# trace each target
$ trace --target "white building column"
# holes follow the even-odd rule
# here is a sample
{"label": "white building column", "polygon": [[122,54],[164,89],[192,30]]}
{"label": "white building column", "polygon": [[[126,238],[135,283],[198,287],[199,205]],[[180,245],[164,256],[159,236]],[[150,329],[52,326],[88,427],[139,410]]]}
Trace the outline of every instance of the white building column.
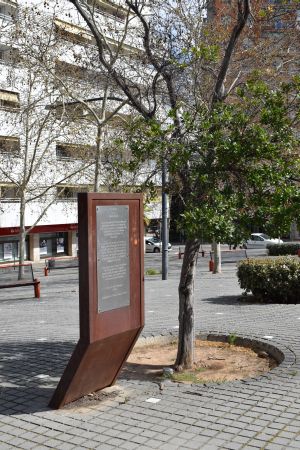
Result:
{"label": "white building column", "polygon": [[68,255],[71,256],[76,257],[77,255],[77,232],[75,231],[68,231]]}
{"label": "white building column", "polygon": [[40,261],[40,252],[39,237],[39,233],[35,233],[37,234],[29,234],[29,258],[31,261],[38,262]]}

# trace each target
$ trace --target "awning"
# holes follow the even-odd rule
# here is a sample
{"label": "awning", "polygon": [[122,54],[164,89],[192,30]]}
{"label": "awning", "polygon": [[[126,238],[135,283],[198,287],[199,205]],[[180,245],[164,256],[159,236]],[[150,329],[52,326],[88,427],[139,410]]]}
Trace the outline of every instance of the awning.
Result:
{"label": "awning", "polygon": [[129,55],[135,55],[142,52],[141,51],[141,50],[136,47],[123,43],[122,42],[121,47],[119,42],[109,37],[106,37],[106,39],[109,45],[110,46],[114,49],[119,49],[121,53]]}
{"label": "awning", "polygon": [[69,33],[75,36],[75,37],[79,37],[84,39],[88,41],[92,41],[92,35],[88,33],[88,31],[83,28],[67,22],[62,21],[58,19],[55,19],[54,24],[61,30],[67,33]]}
{"label": "awning", "polygon": [[5,5],[15,7],[17,7],[17,1],[15,0],[1,0],[1,5]]}
{"label": "awning", "polygon": [[3,143],[4,141],[7,142],[12,142],[19,143],[20,141],[21,140],[17,137],[7,136],[0,136],[0,142]]}
{"label": "awning", "polygon": [[19,103],[19,95],[16,93],[11,92],[2,90],[0,90],[0,100],[13,102],[14,103]]}

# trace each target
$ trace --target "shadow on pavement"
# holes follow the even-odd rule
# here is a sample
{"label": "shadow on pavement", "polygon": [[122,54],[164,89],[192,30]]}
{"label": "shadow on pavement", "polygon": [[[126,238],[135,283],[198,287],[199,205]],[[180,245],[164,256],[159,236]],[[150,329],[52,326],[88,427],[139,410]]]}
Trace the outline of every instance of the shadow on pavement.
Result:
{"label": "shadow on pavement", "polygon": [[236,305],[238,304],[242,306],[243,305],[248,305],[253,303],[251,301],[243,300],[240,295],[233,295],[231,296],[221,296],[209,298],[205,298],[201,299],[201,302],[205,302],[213,304],[222,305]]}
{"label": "shadow on pavement", "polygon": [[71,354],[76,344],[73,342],[28,342],[20,343],[10,342],[0,344],[0,415],[27,414],[48,410],[48,404],[62,374],[69,360]]}

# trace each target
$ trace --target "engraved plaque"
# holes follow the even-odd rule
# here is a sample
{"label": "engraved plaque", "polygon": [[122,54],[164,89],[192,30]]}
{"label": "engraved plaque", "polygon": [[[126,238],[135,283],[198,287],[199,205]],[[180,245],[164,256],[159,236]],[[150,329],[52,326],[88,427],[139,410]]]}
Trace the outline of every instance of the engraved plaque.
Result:
{"label": "engraved plaque", "polygon": [[117,206],[96,206],[97,233],[97,271],[98,293],[98,313],[124,307],[130,304],[129,256],[129,206],[115,205]]}

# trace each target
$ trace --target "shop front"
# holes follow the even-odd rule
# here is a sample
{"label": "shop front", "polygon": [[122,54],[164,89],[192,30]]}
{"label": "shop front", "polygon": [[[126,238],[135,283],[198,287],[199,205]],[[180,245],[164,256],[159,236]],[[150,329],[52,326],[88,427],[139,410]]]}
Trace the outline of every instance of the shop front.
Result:
{"label": "shop front", "polygon": [[[77,223],[71,224],[43,225],[33,227],[26,237],[25,252],[25,260],[29,260],[38,262],[42,259],[50,257],[77,256],[78,241],[77,230]],[[3,262],[7,263],[17,261],[19,258],[19,230],[18,226],[13,228],[0,228],[0,263]]]}
{"label": "shop front", "polygon": [[[0,263],[3,262],[13,262],[19,259],[19,240],[18,236],[9,236],[7,237],[1,237],[0,242]],[[28,258],[29,240],[27,236],[25,243],[25,260]]]}
{"label": "shop front", "polygon": [[57,232],[55,233],[41,233],[39,236],[40,258],[55,257],[68,255],[68,232]]}

